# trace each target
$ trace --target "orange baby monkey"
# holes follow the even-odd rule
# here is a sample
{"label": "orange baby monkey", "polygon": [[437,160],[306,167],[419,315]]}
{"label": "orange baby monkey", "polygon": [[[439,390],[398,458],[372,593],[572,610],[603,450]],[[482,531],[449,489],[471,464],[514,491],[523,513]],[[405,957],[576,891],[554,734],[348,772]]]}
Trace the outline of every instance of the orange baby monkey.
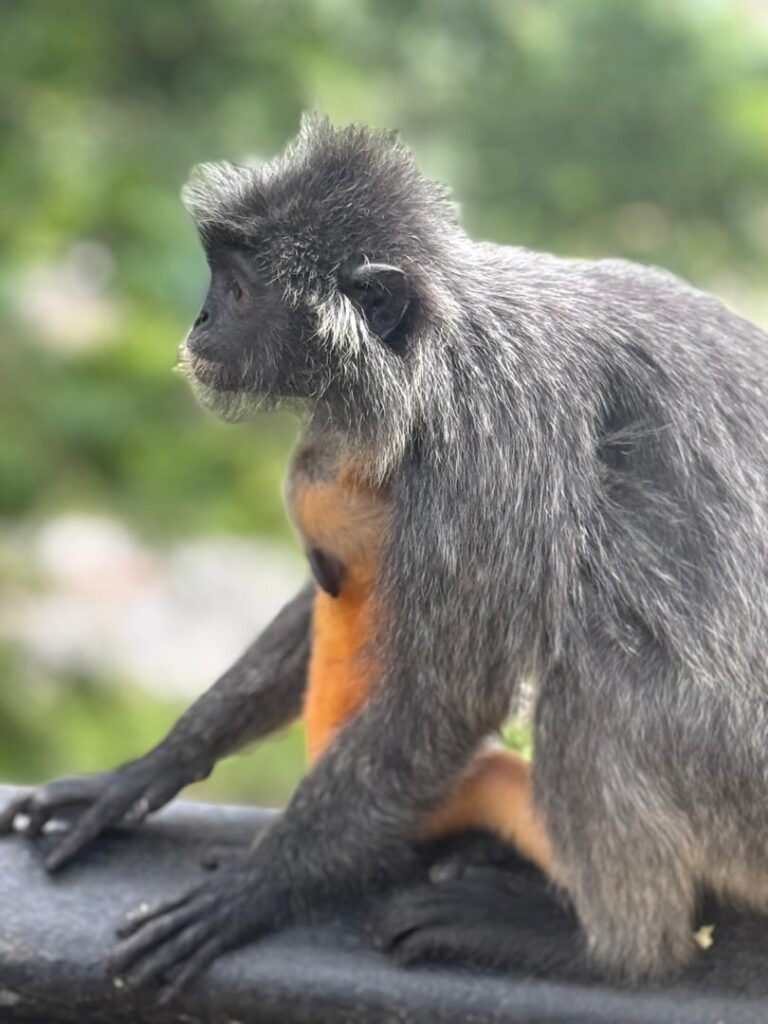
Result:
{"label": "orange baby monkey", "polygon": [[[374,591],[378,562],[390,515],[387,488],[370,485],[354,460],[332,460],[306,444],[296,453],[288,479],[288,505],[320,588],[314,600],[312,644],[304,716],[309,758],[314,762],[332,739],[338,728],[359,709],[368,695],[375,668],[370,645],[375,622]],[[430,838],[483,826],[511,842],[519,852],[553,876],[551,853],[546,831],[531,802],[529,764],[518,755],[496,744],[480,750],[446,799],[428,815],[417,838]]]}

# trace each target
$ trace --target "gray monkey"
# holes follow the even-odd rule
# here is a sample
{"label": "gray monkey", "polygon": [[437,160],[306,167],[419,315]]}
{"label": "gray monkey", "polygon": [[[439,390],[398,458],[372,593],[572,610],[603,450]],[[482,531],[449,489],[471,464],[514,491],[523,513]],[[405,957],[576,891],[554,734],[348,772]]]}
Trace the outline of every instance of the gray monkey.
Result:
{"label": "gray monkey", "polygon": [[[389,508],[374,583],[377,617],[370,641],[376,670],[370,696],[338,731],[275,824],[246,854],[188,894],[132,918],[110,963],[135,986],[165,982],[164,999],[173,996],[221,952],[309,914],[404,863],[409,836],[503,720],[522,676],[538,677],[533,788],[537,811],[545,822],[557,875],[573,903],[592,965],[625,980],[656,976],[684,965],[695,952],[690,925],[700,885],[760,909],[768,902],[768,661],[768,335],[667,272],[617,260],[577,261],[469,240],[444,189],[422,178],[407,150],[392,135],[310,117],[284,155],[260,168],[204,166],[184,191],[212,269],[209,295],[183,347],[182,362],[202,403],[232,421],[265,407],[289,403],[302,416],[301,471],[327,480],[353,462],[359,484],[380,495]],[[153,752],[102,777],[49,783],[5,812],[2,829],[27,813],[33,835],[68,803],[82,812],[48,860],[55,869],[108,825],[125,817],[139,819],[211,769],[219,755],[299,714],[310,654],[313,587],[289,605],[237,665],[189,710]],[[338,588],[345,568],[324,550],[309,552],[320,589]],[[431,924],[416,915],[405,935],[392,931],[391,947],[414,942]]]}

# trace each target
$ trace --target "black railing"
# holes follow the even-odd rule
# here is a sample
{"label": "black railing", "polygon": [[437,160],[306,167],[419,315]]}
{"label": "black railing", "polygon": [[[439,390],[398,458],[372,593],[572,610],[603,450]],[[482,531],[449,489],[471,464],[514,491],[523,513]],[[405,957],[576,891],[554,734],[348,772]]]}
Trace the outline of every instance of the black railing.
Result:
{"label": "black railing", "polygon": [[[140,902],[165,897],[200,877],[205,852],[210,846],[243,846],[270,817],[267,811],[177,802],[138,831],[111,833],[59,875],[50,878],[43,869],[40,850],[20,839],[0,840],[0,1021],[42,1024],[158,1024],[162,1022],[230,1024],[494,1024],[498,1022],[566,1022],[570,1024],[766,1024],[768,1020],[768,926],[758,919],[725,914],[716,923],[713,948],[701,956],[697,969],[675,986],[634,991],[450,969],[401,970],[370,948],[354,912],[344,913],[322,927],[293,928],[221,958],[177,1006],[162,1011],[111,984],[103,967],[118,922]],[[0,806],[15,792],[0,786]]]}

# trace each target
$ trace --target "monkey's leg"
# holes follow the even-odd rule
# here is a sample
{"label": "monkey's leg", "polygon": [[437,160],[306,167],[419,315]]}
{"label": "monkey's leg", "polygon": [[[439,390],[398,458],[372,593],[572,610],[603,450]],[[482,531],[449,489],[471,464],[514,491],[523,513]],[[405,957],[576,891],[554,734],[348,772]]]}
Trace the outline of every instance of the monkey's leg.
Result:
{"label": "monkey's leg", "polygon": [[519,852],[550,876],[554,877],[554,868],[549,840],[541,817],[533,808],[530,779],[531,767],[520,755],[501,747],[495,746],[479,751],[448,797],[429,815],[419,834],[419,838],[432,838],[475,828],[488,829],[514,845]]}
{"label": "monkey's leg", "polygon": [[513,847],[552,879],[557,879],[551,848],[542,818],[532,806],[531,766],[514,752],[495,746],[480,750],[447,798],[429,815],[418,836],[431,839],[474,829],[488,830],[505,841],[501,843],[483,835],[465,836],[457,848],[430,855],[429,884],[419,883],[396,892],[381,903],[372,921],[377,945],[403,965],[424,962],[472,964],[542,971],[552,967],[570,971],[583,965],[574,917],[561,903],[548,882],[532,870],[524,871],[512,852]]}
{"label": "monkey's leg", "polygon": [[[608,975],[631,979],[657,976],[684,965],[695,952],[692,930],[696,840],[683,816],[668,797],[670,778],[655,778],[647,746],[635,747],[634,736],[668,736],[663,721],[644,722],[645,734],[637,732],[643,713],[631,700],[635,693],[663,715],[668,705],[649,694],[650,681],[640,686],[640,674],[655,661],[649,657],[633,668],[634,681],[612,679],[609,687],[592,673],[587,680],[572,666],[541,678],[537,704],[536,753],[533,769],[538,803],[547,822],[548,855],[558,865],[540,865],[566,889],[576,911],[580,928],[550,888],[532,901],[526,889],[541,890],[541,882],[489,864],[428,885],[421,884],[397,893],[385,904],[374,927],[381,947],[402,963],[469,963],[557,973],[582,978]],[[472,792],[473,768],[466,773],[467,814],[459,801],[458,820],[474,823]],[[600,707],[590,707],[591,687],[600,687]],[[671,690],[676,681],[669,677],[660,681]],[[440,808],[434,813],[437,824],[442,825]]]}
{"label": "monkey's leg", "polygon": [[75,815],[73,824],[45,860],[49,870],[57,869],[108,827],[121,822],[139,823],[146,815],[167,803],[181,788],[208,775],[220,757],[288,723],[300,713],[306,683],[310,636],[310,619],[314,585],[308,585],[278,615],[237,662],[183,714],[164,739],[147,754],[116,769],[95,775],[57,779],[41,786],[7,807],[0,815],[0,835],[13,831],[18,819],[27,819],[25,834],[36,838],[50,820]]}
{"label": "monkey's leg", "polygon": [[668,716],[676,709],[668,697],[681,683],[658,651],[634,658],[614,650],[601,666],[597,650],[591,650],[587,673],[574,662],[549,673],[541,679],[536,714],[536,758],[534,764],[534,791],[547,821],[552,850],[583,929],[591,962],[602,972],[631,979],[659,976],[683,966],[695,953],[692,930],[695,895],[697,838],[674,796],[674,780],[663,754],[650,751],[648,738],[662,744],[675,732]]}

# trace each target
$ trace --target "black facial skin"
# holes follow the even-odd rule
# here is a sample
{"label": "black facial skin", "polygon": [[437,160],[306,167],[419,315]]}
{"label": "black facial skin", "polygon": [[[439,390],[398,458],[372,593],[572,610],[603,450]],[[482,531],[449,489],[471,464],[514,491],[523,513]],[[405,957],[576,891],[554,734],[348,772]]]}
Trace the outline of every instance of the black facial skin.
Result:
{"label": "black facial skin", "polygon": [[[207,251],[211,277],[209,289],[201,310],[182,346],[181,359],[196,383],[217,392],[265,394],[275,397],[291,397],[299,388],[299,382],[309,374],[310,366],[296,357],[298,346],[292,343],[301,332],[300,318],[284,301],[281,290],[269,280],[258,264],[255,253],[217,238],[215,244],[209,241]],[[278,382],[283,395],[275,395]]]}
{"label": "black facial skin", "polygon": [[[333,369],[327,354],[312,341],[312,329],[300,312],[290,306],[278,285],[269,279],[256,250],[245,247],[240,239],[223,233],[208,232],[203,238],[211,276],[209,289],[201,310],[180,349],[180,361],[203,404],[225,418],[238,418],[257,408],[287,400],[306,401],[325,391]],[[360,257],[339,274],[339,287],[362,312],[372,334],[391,351],[403,355],[406,342],[404,321],[412,300],[407,275],[395,266],[371,263]]]}
{"label": "black facial skin", "polygon": [[[192,333],[188,366],[201,399],[229,419],[291,395],[306,411],[313,450],[360,461],[391,496],[391,516],[375,587],[385,612],[376,626],[377,675],[369,699],[304,778],[285,812],[240,861],[185,895],[130,920],[110,965],[130,986],[163,985],[170,999],[222,952],[345,898],[358,899],[372,880],[401,872],[422,815],[445,795],[484,738],[501,726],[522,678],[534,672],[539,681],[535,726],[534,797],[578,919],[582,948],[595,970],[624,981],[658,977],[691,961],[693,909],[702,884],[764,911],[768,886],[768,662],[768,336],[714,299],[663,271],[616,260],[576,261],[468,239],[444,190],[423,178],[406,149],[385,134],[310,118],[292,149],[266,169],[220,167],[201,171],[184,195],[205,239],[216,229],[242,240],[211,259],[215,279],[206,319]],[[48,860],[56,868],[125,811],[156,808],[185,777],[193,778],[249,729],[259,735],[298,711],[309,642],[309,610],[302,597],[278,619],[240,664],[186,714],[151,765],[158,782],[131,766],[81,788],[83,815]],[[398,905],[382,933],[395,946],[450,947],[433,932],[446,913],[465,923],[456,952],[487,949],[489,933],[468,902],[475,885]],[[30,809],[34,833],[77,788],[54,783],[5,813],[0,826],[11,830],[20,811]],[[481,909],[493,900],[483,885]]]}

